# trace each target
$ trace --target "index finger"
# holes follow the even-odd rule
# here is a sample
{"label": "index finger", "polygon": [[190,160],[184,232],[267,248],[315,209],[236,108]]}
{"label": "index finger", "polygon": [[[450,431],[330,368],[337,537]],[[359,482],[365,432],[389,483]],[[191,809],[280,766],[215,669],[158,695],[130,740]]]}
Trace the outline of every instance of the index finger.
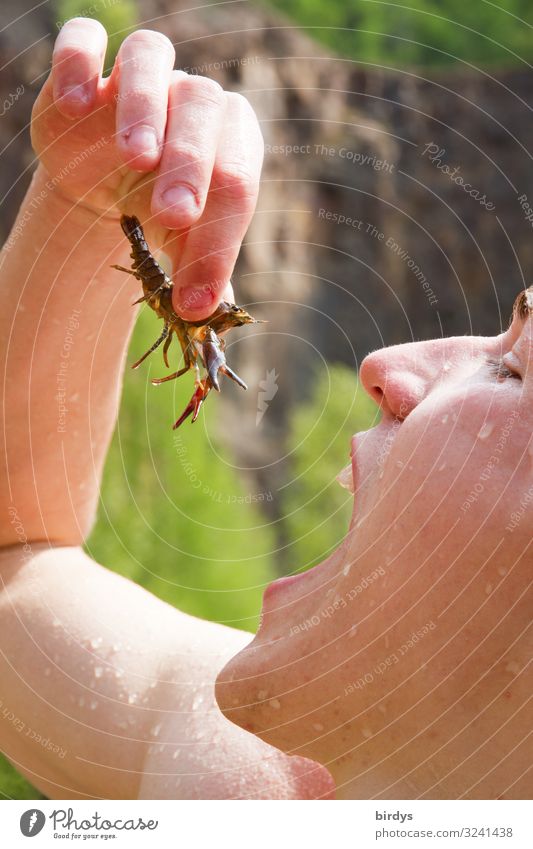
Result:
{"label": "index finger", "polygon": [[[238,94],[226,93],[226,109],[204,213],[187,235],[175,277],[173,296],[173,307],[184,319],[197,320],[208,317],[216,308],[229,281],[245,234],[256,206],[264,148],[262,136],[255,113],[246,99]],[[167,247],[172,258],[172,245],[177,245],[177,239]]]}

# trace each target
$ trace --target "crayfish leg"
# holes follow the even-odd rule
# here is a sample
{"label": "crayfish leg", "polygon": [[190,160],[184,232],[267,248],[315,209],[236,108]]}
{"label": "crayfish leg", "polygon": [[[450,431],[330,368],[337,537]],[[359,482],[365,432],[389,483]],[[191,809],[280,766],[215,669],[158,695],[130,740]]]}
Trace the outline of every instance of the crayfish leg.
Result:
{"label": "crayfish leg", "polygon": [[150,381],[154,385],[159,385],[165,382],[178,378],[184,374],[189,371],[190,366],[186,366],[181,369],[171,374],[161,378],[155,378]]}
{"label": "crayfish leg", "polygon": [[110,267],[121,271],[125,273],[127,273],[135,277],[136,279],[141,280],[141,278],[139,274],[132,270],[116,264],[112,264]]}
{"label": "crayfish leg", "polygon": [[172,333],[170,333],[165,343],[163,350],[163,357],[166,367],[169,368],[169,364],[168,357],[167,353],[169,348],[172,341]]}
{"label": "crayfish leg", "polygon": [[169,331],[169,324],[165,323],[163,330],[160,336],[156,341],[143,355],[139,360],[132,364],[131,368],[136,369],[146,358],[151,353],[160,345],[167,336]]}

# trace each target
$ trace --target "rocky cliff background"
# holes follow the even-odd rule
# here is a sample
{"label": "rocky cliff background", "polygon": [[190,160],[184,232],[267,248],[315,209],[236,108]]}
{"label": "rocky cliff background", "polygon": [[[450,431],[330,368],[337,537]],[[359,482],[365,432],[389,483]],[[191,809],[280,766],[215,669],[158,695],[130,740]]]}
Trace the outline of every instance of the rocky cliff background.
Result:
{"label": "rocky cliff background", "polygon": [[[228,421],[240,421],[235,446],[243,466],[252,469],[264,485],[280,474],[281,444],[289,410],[309,393],[314,376],[334,360],[356,367],[366,352],[380,346],[443,335],[496,333],[505,326],[517,291],[531,281],[533,261],[532,222],[528,221],[528,203],[533,204],[533,173],[530,150],[533,71],[456,69],[445,71],[394,70],[337,58],[281,16],[247,1],[190,10],[184,0],[144,0],[140,17],[143,25],[163,31],[175,42],[180,67],[218,79],[225,87],[243,91],[258,112],[267,148],[258,210],[241,253],[234,279],[240,299],[269,321],[261,333],[242,338],[232,353],[233,363],[244,370],[252,388],[270,373],[276,375],[277,393],[257,426],[258,390],[252,389],[237,407],[228,392],[223,400]],[[0,171],[1,235],[6,236],[33,169],[28,127],[32,103],[48,70],[56,24],[53,8],[48,3],[7,28],[0,37],[2,119],[0,129],[3,167]],[[3,13],[8,21],[20,16],[20,4],[4,0]]]}

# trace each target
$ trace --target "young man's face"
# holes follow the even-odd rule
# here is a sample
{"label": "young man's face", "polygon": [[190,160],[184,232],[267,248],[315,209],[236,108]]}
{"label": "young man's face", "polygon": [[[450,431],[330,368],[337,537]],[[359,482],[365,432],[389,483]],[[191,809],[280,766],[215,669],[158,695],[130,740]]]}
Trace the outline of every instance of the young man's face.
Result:
{"label": "young man's face", "polygon": [[420,718],[435,714],[443,728],[449,697],[461,700],[474,679],[472,663],[496,676],[504,673],[499,659],[508,645],[514,645],[518,665],[524,645],[518,631],[528,620],[524,591],[532,557],[528,549],[533,509],[533,316],[533,291],[517,298],[512,326],[498,337],[457,337],[395,346],[372,353],[364,361],[359,375],[365,389],[383,407],[380,425],[352,438],[352,464],[355,493],[353,515],[347,539],[328,560],[310,571],[278,580],[265,591],[261,628],[252,643],[229,663],[218,678],[217,698],[227,717],[286,751],[306,755],[328,764],[350,762],[356,747],[365,744],[369,772],[407,735],[410,740]]}

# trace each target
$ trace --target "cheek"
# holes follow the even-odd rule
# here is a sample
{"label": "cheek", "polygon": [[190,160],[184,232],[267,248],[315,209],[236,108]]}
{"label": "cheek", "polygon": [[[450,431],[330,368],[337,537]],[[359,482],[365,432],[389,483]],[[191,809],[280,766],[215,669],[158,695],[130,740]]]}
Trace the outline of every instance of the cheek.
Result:
{"label": "cheek", "polygon": [[480,525],[493,510],[493,518],[486,532],[500,531],[516,497],[532,474],[533,465],[527,451],[529,429],[516,403],[511,403],[509,393],[503,392],[499,395],[475,387],[457,397],[445,396],[429,410],[422,403],[403,423],[392,446],[378,492],[379,498],[374,500],[376,519],[390,528],[400,526],[404,539],[409,540],[414,534],[423,535],[425,530],[434,543],[457,522]]}

